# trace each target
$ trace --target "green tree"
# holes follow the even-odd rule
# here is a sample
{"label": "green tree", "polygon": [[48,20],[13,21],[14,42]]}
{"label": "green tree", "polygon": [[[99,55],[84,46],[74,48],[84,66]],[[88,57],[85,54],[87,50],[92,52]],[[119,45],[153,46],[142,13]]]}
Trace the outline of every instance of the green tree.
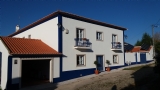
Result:
{"label": "green tree", "polygon": [[160,32],[156,32],[154,35],[155,48],[155,52],[158,54],[160,54]]}
{"label": "green tree", "polygon": [[144,33],[142,37],[141,43],[143,44],[144,43],[150,45],[152,45],[152,40],[151,36],[147,33]]}
{"label": "green tree", "polygon": [[136,44],[134,45],[137,46],[141,46],[141,41],[137,40]]}
{"label": "green tree", "polygon": [[139,46],[140,46],[144,43],[150,45],[152,45],[152,38],[148,33],[144,33],[141,40],[137,40],[136,44],[134,45]]}

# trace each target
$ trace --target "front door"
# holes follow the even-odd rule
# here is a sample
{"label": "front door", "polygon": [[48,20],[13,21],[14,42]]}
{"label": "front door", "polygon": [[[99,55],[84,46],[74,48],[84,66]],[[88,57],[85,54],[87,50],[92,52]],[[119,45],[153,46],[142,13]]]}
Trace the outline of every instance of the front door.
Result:
{"label": "front door", "polygon": [[146,63],[146,53],[140,53],[140,59],[141,63]]}
{"label": "front door", "polygon": [[103,71],[103,55],[98,55],[96,58],[99,64],[97,69],[100,71]]}

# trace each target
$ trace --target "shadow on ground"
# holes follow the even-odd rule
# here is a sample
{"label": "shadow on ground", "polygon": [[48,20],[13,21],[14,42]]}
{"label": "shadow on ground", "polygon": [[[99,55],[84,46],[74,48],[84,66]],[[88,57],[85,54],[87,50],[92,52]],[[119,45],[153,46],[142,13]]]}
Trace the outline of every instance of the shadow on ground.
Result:
{"label": "shadow on ground", "polygon": [[[131,74],[132,78],[134,78],[134,82],[133,86],[132,84],[130,84],[128,86],[121,89],[119,90],[160,90],[160,80],[157,74],[154,73],[153,69],[154,65],[146,65],[148,66],[143,66],[143,67],[137,70]],[[111,90],[118,90],[116,85],[114,85]]]}
{"label": "shadow on ground", "polygon": [[42,84],[34,86],[24,87],[26,88],[22,88],[19,90],[55,90],[57,88],[57,84],[55,83],[56,84],[50,83],[46,83],[48,84]]}

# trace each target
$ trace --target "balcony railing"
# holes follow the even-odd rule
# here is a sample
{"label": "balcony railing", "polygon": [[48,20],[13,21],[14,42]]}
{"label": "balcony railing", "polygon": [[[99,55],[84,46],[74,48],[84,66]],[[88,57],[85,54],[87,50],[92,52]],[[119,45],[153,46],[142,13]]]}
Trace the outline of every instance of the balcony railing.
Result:
{"label": "balcony railing", "polygon": [[89,39],[83,38],[76,38],[75,40],[75,44],[74,48],[81,49],[91,49],[91,42],[90,44]]}
{"label": "balcony railing", "polygon": [[112,42],[112,48],[110,49],[114,50],[118,50],[122,48],[122,46],[120,42]]}

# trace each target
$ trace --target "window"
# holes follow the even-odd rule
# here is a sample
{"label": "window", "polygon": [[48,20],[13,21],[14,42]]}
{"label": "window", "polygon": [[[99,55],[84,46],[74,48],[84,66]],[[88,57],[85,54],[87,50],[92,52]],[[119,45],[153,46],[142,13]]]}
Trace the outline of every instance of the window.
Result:
{"label": "window", "polygon": [[76,38],[80,38],[78,39],[84,38],[84,29],[77,28],[76,31]]}
{"label": "window", "polygon": [[117,42],[117,35],[113,34],[112,37],[112,42]]}
{"label": "window", "polygon": [[101,32],[97,32],[96,35],[96,39],[99,40],[103,40],[102,37],[103,37],[103,33]]}
{"label": "window", "polygon": [[85,65],[85,55],[77,55],[77,66]]}
{"label": "window", "polygon": [[118,55],[113,55],[113,63],[118,63]]}

